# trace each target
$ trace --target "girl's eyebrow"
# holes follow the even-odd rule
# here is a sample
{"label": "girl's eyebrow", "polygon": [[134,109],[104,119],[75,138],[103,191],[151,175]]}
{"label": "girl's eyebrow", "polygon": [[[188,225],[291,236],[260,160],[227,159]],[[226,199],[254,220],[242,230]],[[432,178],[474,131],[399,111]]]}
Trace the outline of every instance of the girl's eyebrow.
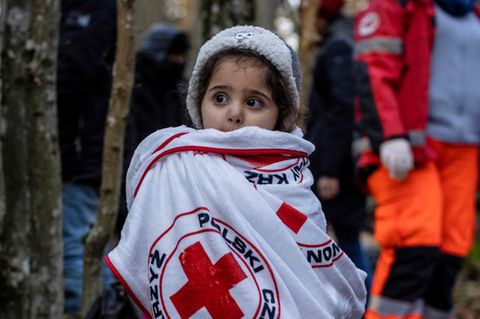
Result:
{"label": "girl's eyebrow", "polygon": [[270,100],[271,101],[272,101],[271,97],[268,95],[258,90],[252,89],[247,91],[250,93],[256,95],[260,95],[266,99]]}
{"label": "girl's eyebrow", "polygon": [[208,91],[217,90],[231,90],[231,87],[227,85],[216,85],[208,89]]}

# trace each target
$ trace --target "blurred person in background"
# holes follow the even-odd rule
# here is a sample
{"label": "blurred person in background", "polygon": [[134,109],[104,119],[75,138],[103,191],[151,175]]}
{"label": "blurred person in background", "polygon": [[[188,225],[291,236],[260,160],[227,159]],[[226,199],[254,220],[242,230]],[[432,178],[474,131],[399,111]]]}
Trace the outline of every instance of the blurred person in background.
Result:
{"label": "blurred person in background", "polygon": [[314,186],[317,195],[320,199],[329,225],[333,228],[336,237],[340,246],[358,267],[367,273],[366,286],[369,291],[372,272],[369,261],[366,257],[360,239],[360,233],[365,222],[366,212],[366,199],[354,180],[354,162],[352,156],[352,143],[354,131],[354,91],[353,62],[353,18],[342,14],[341,10],[344,4],[345,0],[320,0],[317,15],[317,31],[322,38],[318,48],[318,52],[313,72],[313,80],[310,98],[310,115],[307,125],[307,138],[317,147],[311,159],[311,168],[316,182]]}
{"label": "blurred person in background", "polygon": [[370,302],[365,318],[411,318],[444,319],[453,318],[454,308],[452,291],[464,258],[468,254],[473,242],[476,222],[475,199],[477,188],[480,135],[480,33],[480,7],[472,0],[371,0],[369,7],[358,15],[355,26],[357,67],[356,71],[360,106],[359,122],[365,134],[362,144],[363,150],[359,165],[377,205],[375,213],[375,237],[382,248],[373,279]]}
{"label": "blurred person in background", "polygon": [[139,144],[145,137],[159,129],[186,124],[186,112],[183,108],[179,91],[179,86],[185,79],[183,75],[190,43],[188,35],[171,24],[155,24],[148,30],[136,54],[135,75],[135,81],[131,99],[131,118],[135,134],[135,145]]}
{"label": "blurred person in background", "polygon": [[[62,7],[58,61],[57,96],[59,133],[61,156],[63,188],[63,222],[65,313],[75,315],[79,311],[83,284],[83,261],[84,239],[95,222],[99,207],[99,190],[101,179],[102,153],[106,118],[112,82],[112,67],[115,55],[116,33],[116,0],[63,0]],[[107,268],[103,279],[105,287],[109,287],[113,277]]]}

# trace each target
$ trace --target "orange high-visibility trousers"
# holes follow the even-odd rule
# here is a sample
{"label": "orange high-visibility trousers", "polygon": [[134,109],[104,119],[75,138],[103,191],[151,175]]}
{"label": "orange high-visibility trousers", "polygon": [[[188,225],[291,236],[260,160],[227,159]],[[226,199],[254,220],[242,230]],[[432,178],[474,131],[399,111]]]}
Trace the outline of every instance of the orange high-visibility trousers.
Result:
{"label": "orange high-visibility trousers", "polygon": [[[476,215],[475,206],[478,175],[479,147],[469,145],[455,145],[429,140],[438,153],[438,161],[428,163],[411,171],[404,181],[395,181],[390,178],[386,169],[382,166],[369,177],[368,184],[371,193],[376,201],[374,235],[381,247],[380,255],[372,282],[372,297],[378,296],[381,301],[385,292],[385,285],[392,277],[392,269],[401,269],[400,261],[396,259],[396,252],[406,248],[439,247],[442,253],[460,257],[467,256],[473,242],[476,225]],[[403,316],[397,317],[393,308],[391,313],[385,312],[385,304],[381,315],[377,314],[376,309],[369,308],[365,318],[407,318]],[[421,278],[416,277],[415,288],[420,294],[418,298],[422,298],[421,294],[431,277],[427,275],[424,283],[420,282]],[[412,284],[411,277],[404,281],[406,285]],[[399,296],[398,301],[409,301]],[[432,264],[436,262],[431,254]],[[392,294],[391,285],[388,294]]]}
{"label": "orange high-visibility trousers", "polygon": [[390,248],[412,246],[439,246],[441,242],[442,204],[442,190],[436,166],[431,162],[423,166],[412,170],[406,179],[401,181],[393,180],[389,176],[386,168],[381,167],[371,175],[368,181],[369,189],[376,202],[374,232],[375,238],[381,247]]}
{"label": "orange high-visibility trousers", "polygon": [[453,145],[437,141],[430,139],[429,141],[435,148],[438,154],[438,159],[436,165],[442,188],[443,199],[442,210],[442,233],[441,250],[445,253],[461,257],[468,255],[475,237],[476,223],[476,196],[479,174],[479,146],[465,145]]}

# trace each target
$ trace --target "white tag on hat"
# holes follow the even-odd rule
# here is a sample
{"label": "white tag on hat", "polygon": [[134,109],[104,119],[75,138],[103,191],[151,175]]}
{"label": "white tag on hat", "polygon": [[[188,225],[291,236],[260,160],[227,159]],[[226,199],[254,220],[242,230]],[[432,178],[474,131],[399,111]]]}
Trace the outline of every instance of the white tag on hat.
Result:
{"label": "white tag on hat", "polygon": [[239,32],[241,33],[236,33],[234,36],[238,43],[242,43],[242,41],[252,37],[255,34],[252,32]]}

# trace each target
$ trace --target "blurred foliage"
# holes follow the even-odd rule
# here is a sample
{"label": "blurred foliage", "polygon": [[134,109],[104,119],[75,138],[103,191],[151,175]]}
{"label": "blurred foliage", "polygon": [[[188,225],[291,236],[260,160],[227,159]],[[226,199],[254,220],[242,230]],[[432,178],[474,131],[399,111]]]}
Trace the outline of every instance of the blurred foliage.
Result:
{"label": "blurred foliage", "polygon": [[476,319],[480,318],[480,244],[477,240],[474,244],[470,253],[467,257],[463,268],[455,288],[454,294],[454,298],[456,306],[456,319]]}
{"label": "blurred foliage", "polygon": [[[472,247],[470,254],[466,257],[465,262],[457,282],[454,293],[454,297],[456,308],[456,312],[455,319],[476,319],[480,318],[480,231],[477,229],[476,239]],[[477,195],[477,220],[480,215],[480,192]]]}
{"label": "blurred foliage", "polygon": [[[476,279],[480,285],[480,232],[477,226],[476,239],[470,252],[465,261],[464,270],[466,277],[472,279]],[[477,195],[477,221],[480,216],[480,191]]]}
{"label": "blurred foliage", "polygon": [[202,38],[206,40],[223,29],[232,26],[240,24],[250,24],[254,23],[255,17],[255,2],[251,0],[200,0],[200,18],[202,22]]}
{"label": "blurred foliage", "polygon": [[474,279],[480,279],[480,244],[477,240],[477,242],[475,242],[470,253],[467,257],[465,261],[465,270],[467,278]]}

